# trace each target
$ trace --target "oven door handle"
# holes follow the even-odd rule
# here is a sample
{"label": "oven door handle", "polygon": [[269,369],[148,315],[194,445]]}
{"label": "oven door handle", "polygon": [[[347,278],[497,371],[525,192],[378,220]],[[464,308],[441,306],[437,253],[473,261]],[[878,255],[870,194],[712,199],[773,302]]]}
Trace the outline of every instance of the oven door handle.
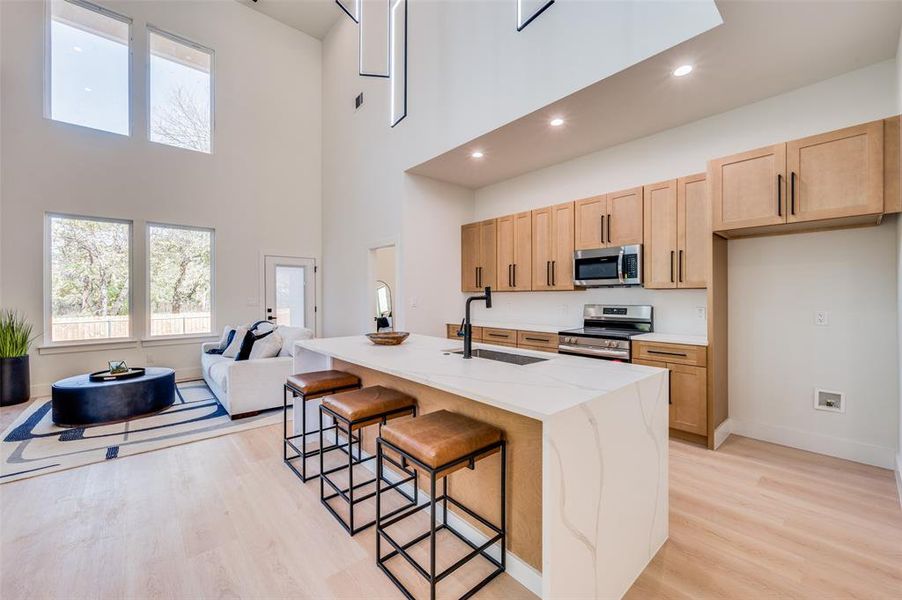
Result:
{"label": "oven door handle", "polygon": [[624,254],[624,250],[622,247],[618,255],[617,266],[618,277],[620,284],[624,284],[623,268]]}

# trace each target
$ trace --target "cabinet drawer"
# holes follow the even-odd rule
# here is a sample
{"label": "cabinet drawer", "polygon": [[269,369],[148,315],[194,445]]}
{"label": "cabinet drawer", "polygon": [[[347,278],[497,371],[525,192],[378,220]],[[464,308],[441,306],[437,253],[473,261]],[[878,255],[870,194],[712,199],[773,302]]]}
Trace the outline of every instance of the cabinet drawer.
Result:
{"label": "cabinet drawer", "polygon": [[655,361],[705,367],[706,363],[706,347],[700,346],[651,342],[636,342],[634,356],[639,359],[649,361]]}
{"label": "cabinet drawer", "polygon": [[543,349],[552,349],[557,350],[559,339],[558,334],[527,331],[517,331],[517,345],[521,347],[527,347]]}
{"label": "cabinet drawer", "polygon": [[481,340],[487,343],[493,343],[513,345],[515,346],[517,342],[517,334],[516,330],[488,328],[482,328]]}
{"label": "cabinet drawer", "polygon": [[[446,334],[449,339],[462,339],[462,336],[458,336],[457,333],[460,328],[460,324],[446,324]],[[483,327],[474,326],[472,329],[473,340],[479,341],[482,340],[483,332]]]}

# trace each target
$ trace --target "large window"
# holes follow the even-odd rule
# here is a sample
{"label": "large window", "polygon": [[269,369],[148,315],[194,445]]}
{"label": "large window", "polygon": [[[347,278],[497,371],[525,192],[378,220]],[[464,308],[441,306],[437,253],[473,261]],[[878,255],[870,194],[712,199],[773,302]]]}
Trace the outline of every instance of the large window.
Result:
{"label": "large window", "polygon": [[48,215],[48,230],[50,261],[48,320],[50,342],[79,341],[130,337],[130,268],[131,226],[129,222],[57,215]]}
{"label": "large window", "polygon": [[153,28],[148,28],[150,56],[150,75],[149,79],[150,99],[149,137],[151,141],[206,153],[211,152],[212,126],[212,73],[213,51]]}
{"label": "large window", "polygon": [[49,117],[55,120],[124,135],[129,135],[129,42],[130,20],[102,8],[77,0],[51,0],[49,36],[50,50],[49,103]]}
{"label": "large window", "polygon": [[164,225],[150,224],[147,232],[148,248],[150,336],[160,336],[203,334],[212,332],[213,230]]}

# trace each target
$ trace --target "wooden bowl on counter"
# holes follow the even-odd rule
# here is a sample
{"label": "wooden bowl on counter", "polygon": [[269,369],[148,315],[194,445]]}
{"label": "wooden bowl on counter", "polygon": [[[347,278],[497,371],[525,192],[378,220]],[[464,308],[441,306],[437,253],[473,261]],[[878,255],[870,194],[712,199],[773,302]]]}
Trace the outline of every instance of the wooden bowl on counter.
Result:
{"label": "wooden bowl on counter", "polygon": [[409,332],[381,332],[377,333],[369,333],[365,335],[376,345],[386,345],[391,346],[398,345],[404,342],[409,335]]}

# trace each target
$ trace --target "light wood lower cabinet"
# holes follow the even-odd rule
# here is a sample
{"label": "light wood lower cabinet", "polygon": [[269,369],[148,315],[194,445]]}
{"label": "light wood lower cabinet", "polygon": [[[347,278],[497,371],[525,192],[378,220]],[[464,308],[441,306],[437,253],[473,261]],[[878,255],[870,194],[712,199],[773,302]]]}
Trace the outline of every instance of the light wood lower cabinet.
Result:
{"label": "light wood lower cabinet", "polygon": [[[550,352],[558,352],[559,336],[555,333],[538,332],[525,330],[516,330],[504,328],[474,327],[473,326],[473,340],[488,344],[510,347],[514,347],[532,350]],[[457,333],[460,328],[459,324],[446,323],[446,329],[448,339],[460,339]]]}
{"label": "light wood lower cabinet", "polygon": [[667,368],[670,372],[670,428],[679,432],[684,432],[703,437],[707,436],[707,416],[708,410],[706,352],[706,347],[675,344],[636,342],[634,363],[662,368]]}

